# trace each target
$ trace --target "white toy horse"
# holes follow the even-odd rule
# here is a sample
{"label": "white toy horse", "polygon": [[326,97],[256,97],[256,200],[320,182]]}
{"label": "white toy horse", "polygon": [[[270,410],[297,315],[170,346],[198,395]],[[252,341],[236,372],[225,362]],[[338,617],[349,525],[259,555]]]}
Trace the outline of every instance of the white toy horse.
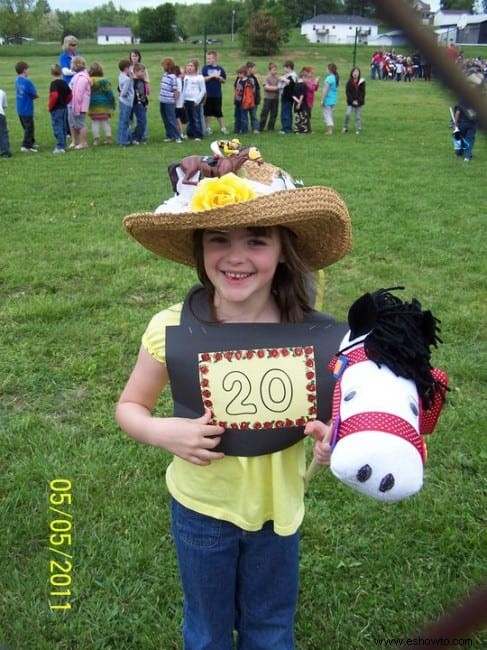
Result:
{"label": "white toy horse", "polygon": [[339,480],[358,491],[380,501],[397,501],[415,494],[421,489],[423,482],[423,467],[426,460],[426,446],[422,436],[433,432],[444,401],[447,377],[443,371],[433,370],[430,364],[430,346],[441,342],[437,335],[438,322],[429,311],[422,311],[420,302],[403,303],[384,288],[372,294],[366,294],[356,301],[349,310],[348,320],[350,329],[329,366],[337,379],[333,398],[330,470]]}

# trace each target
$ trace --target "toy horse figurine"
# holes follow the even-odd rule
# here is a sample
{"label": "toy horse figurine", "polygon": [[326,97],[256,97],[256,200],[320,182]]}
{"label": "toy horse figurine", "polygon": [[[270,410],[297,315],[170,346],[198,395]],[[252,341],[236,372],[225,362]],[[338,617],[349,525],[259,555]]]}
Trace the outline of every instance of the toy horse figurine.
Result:
{"label": "toy horse figurine", "polygon": [[250,146],[237,151],[232,155],[228,157],[210,158],[206,156],[193,155],[185,157],[179,163],[172,163],[168,166],[168,170],[174,192],[177,192],[178,183],[196,186],[201,177],[220,177],[230,172],[236,173],[244,164],[248,160],[261,164],[263,160],[262,156],[258,148],[254,146]]}
{"label": "toy horse figurine", "polygon": [[329,368],[337,379],[333,396],[330,470],[339,480],[360,492],[380,501],[397,501],[417,493],[423,485],[423,466],[426,460],[426,447],[422,436],[433,431],[444,402],[447,378],[443,371],[435,370],[430,366],[430,346],[439,344],[438,322],[429,311],[422,311],[420,302],[403,303],[384,288],[372,294],[365,294],[351,306],[348,317],[350,329],[341,345],[341,349],[330,362]]}

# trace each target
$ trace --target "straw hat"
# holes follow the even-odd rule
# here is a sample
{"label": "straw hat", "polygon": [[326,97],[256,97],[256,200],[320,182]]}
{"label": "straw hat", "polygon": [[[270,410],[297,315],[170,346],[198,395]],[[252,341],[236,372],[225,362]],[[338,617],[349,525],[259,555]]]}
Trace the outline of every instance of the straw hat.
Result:
{"label": "straw hat", "polygon": [[[193,248],[193,232],[198,229],[224,229],[267,226],[285,226],[297,235],[299,251],[311,270],[323,268],[337,261],[351,250],[351,222],[346,205],[334,189],[322,186],[278,190],[251,199],[199,211],[146,213],[137,213],[125,217],[123,224],[128,233],[145,247],[159,256],[194,267]],[[264,169],[260,166],[255,172],[259,184],[267,181],[262,177],[272,175],[276,169],[282,174],[282,170],[266,163]],[[204,179],[199,185],[206,181],[219,182],[215,179]],[[255,173],[250,171],[249,177]]]}

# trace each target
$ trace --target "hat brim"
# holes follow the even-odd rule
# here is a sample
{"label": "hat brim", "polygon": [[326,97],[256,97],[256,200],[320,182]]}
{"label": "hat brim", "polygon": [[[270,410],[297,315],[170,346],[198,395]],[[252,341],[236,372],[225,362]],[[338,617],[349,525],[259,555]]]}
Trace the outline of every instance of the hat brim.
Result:
{"label": "hat brim", "polygon": [[300,253],[310,269],[315,270],[326,267],[344,257],[351,250],[351,224],[347,208],[340,196],[330,187],[314,186],[292,190],[282,190],[247,201],[218,207],[200,212],[168,213],[137,213],[125,217],[123,224],[128,233],[149,250],[162,257],[194,267],[193,248],[193,232],[199,229],[223,229],[272,226],[285,226],[296,234]]}

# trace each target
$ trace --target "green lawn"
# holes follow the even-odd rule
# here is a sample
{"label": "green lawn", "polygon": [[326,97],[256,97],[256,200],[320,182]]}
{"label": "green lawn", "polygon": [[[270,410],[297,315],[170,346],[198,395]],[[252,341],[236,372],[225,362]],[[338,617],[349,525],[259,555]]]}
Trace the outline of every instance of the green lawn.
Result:
{"label": "green lawn", "polygon": [[[120,225],[124,214],[152,209],[171,193],[166,164],[185,154],[209,151],[208,142],[165,145],[157,99],[161,57],[172,53],[180,64],[200,52],[185,44],[141,47],[153,81],[148,145],[135,148],[100,147],[53,157],[54,142],[46,109],[50,63],[57,61],[57,45],[0,49],[0,85],[10,98],[7,115],[14,158],[0,161],[0,383],[0,497],[1,501],[0,640],[12,650],[180,649],[181,600],[171,538],[164,474],[169,458],[165,453],[133,443],[117,429],[112,411],[135,359],[142,332],[153,313],[180,299],[195,280],[191,270],[158,259],[128,238]],[[430,441],[425,486],[418,496],[394,505],[382,505],[350,492],[325,470],[314,478],[306,497],[307,515],[302,529],[301,592],[296,630],[297,650],[376,648],[374,639],[412,636],[485,579],[487,554],[486,527],[485,367],[485,173],[487,162],[485,136],[479,134],[471,164],[455,159],[450,138],[448,107],[454,100],[437,84],[418,81],[411,84],[368,81],[363,133],[342,135],[345,82],[352,64],[352,48],[308,46],[297,39],[276,59],[295,58],[296,67],[311,63],[321,75],[329,61],[337,62],[342,81],[335,136],[326,138],[318,104],[315,108],[311,136],[263,134],[241,138],[259,145],[265,159],[281,166],[307,185],[326,184],[340,191],[350,210],[354,234],[353,253],[327,272],[326,310],[343,319],[351,302],[365,291],[404,284],[404,298],[416,297],[441,320],[443,344],[434,354],[434,363],[448,371],[451,387],[448,404]],[[20,154],[21,131],[15,112],[13,65],[20,59],[28,60],[39,94],[36,123],[39,154]],[[87,43],[81,50],[89,62],[99,59],[116,88],[117,61],[128,53],[123,48],[105,49]],[[226,42],[220,47],[222,63],[231,74],[246,59]],[[50,481],[67,478],[66,498],[59,506],[50,502]],[[71,594],[51,599],[51,604],[70,603],[71,610],[50,610],[50,593],[54,589]],[[358,49],[358,61],[367,77],[370,49]],[[225,114],[232,125],[230,88],[225,89]],[[486,648],[487,633],[475,635],[471,647]],[[170,413],[170,396],[162,396],[159,412]],[[53,529],[72,538],[50,539]],[[268,60],[257,60],[261,76]]]}

